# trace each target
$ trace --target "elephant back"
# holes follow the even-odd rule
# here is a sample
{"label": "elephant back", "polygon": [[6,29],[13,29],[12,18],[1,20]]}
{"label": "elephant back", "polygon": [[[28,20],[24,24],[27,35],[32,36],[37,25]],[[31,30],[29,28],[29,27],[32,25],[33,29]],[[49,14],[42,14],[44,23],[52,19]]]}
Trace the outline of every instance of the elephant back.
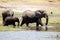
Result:
{"label": "elephant back", "polygon": [[23,16],[27,16],[30,17],[30,18],[35,16],[35,12],[30,10],[27,10],[23,12]]}

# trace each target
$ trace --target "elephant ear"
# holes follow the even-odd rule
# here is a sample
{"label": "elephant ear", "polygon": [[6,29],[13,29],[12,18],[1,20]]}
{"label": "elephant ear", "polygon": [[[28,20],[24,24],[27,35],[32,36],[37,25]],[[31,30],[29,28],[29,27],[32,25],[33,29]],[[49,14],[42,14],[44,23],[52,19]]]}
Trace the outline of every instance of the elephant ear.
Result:
{"label": "elephant ear", "polygon": [[41,15],[41,11],[40,10],[36,10],[38,11],[35,11],[35,13]]}
{"label": "elephant ear", "polygon": [[36,11],[35,12],[35,13],[40,14],[44,14],[46,12],[43,10],[38,10]]}
{"label": "elephant ear", "polygon": [[45,13],[43,12],[45,11],[40,11],[41,14]]}

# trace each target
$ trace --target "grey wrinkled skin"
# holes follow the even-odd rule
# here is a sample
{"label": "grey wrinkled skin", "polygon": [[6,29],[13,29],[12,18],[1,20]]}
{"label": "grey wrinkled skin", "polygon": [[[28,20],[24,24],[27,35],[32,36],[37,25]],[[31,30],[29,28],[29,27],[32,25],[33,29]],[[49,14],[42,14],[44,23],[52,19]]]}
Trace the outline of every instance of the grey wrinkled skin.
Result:
{"label": "grey wrinkled skin", "polygon": [[35,21],[37,30],[40,23],[41,26],[43,26],[41,19],[41,18],[45,17],[43,18],[46,18],[46,24],[45,25],[49,24],[48,23],[48,16],[45,11],[40,10],[32,11],[31,10],[27,10],[23,12],[21,25],[19,26],[21,26],[25,23],[28,27],[29,23],[34,23]]}
{"label": "grey wrinkled skin", "polygon": [[19,27],[19,19],[16,17],[6,17],[4,24],[4,26],[13,25],[15,29],[16,24],[15,26],[15,22],[17,22],[18,23],[18,27]]}
{"label": "grey wrinkled skin", "polygon": [[12,10],[6,10],[2,12],[2,13],[3,25],[4,25],[5,18],[11,16],[9,17],[13,17],[14,13]]}

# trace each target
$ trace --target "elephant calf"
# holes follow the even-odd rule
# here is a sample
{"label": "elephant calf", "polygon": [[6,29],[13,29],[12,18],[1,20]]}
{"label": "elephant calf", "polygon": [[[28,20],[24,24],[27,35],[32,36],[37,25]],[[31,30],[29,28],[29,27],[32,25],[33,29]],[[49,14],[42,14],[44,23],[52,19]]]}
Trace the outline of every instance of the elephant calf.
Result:
{"label": "elephant calf", "polygon": [[19,19],[16,17],[8,17],[5,19],[4,26],[13,25],[15,29],[16,24],[15,26],[15,22],[18,22],[18,27],[19,25]]}

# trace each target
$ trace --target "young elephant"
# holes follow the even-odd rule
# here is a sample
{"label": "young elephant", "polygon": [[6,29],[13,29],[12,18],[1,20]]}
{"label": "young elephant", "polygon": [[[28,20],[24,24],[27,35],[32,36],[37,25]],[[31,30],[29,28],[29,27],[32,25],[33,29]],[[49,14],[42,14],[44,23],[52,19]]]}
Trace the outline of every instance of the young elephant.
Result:
{"label": "young elephant", "polygon": [[15,26],[15,22],[18,22],[18,27],[19,25],[19,19],[16,17],[6,17],[4,24],[4,26],[13,25],[15,29],[16,24]]}

